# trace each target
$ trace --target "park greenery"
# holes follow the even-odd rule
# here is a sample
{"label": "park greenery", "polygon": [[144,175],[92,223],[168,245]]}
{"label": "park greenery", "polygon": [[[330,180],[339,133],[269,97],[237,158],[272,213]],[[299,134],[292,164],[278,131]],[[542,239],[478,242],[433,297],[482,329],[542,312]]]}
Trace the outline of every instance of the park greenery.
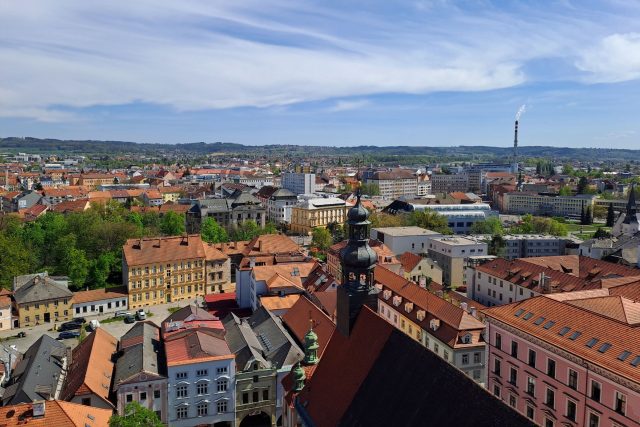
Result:
{"label": "park greenery", "polygon": [[447,218],[433,210],[429,209],[394,215],[383,213],[372,213],[369,218],[373,227],[417,226],[448,235],[453,233],[449,227]]}
{"label": "park greenery", "polygon": [[130,402],[125,407],[124,414],[122,415],[114,414],[109,420],[109,427],[162,427],[163,424],[156,413],[152,410],[144,407],[136,402]]}

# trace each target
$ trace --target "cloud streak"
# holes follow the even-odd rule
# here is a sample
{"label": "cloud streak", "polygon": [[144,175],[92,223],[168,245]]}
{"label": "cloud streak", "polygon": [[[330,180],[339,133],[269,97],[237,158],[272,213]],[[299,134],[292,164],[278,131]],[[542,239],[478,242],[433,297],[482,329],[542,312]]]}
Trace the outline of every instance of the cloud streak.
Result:
{"label": "cloud streak", "polygon": [[[513,87],[545,76],[529,76],[526,71],[528,61],[567,54],[576,56],[576,81],[586,73],[592,81],[621,81],[640,77],[640,57],[621,55],[630,48],[640,52],[640,41],[635,33],[608,35],[604,26],[590,18],[589,11],[570,19],[558,18],[557,11],[501,10],[488,6],[480,10],[462,10],[439,1],[417,7],[415,2],[397,3],[398,15],[388,19],[384,4],[374,2],[370,12],[352,13],[324,3],[275,1],[238,0],[234,2],[187,0],[125,2],[117,0],[90,5],[81,0],[29,1],[0,3],[0,73],[0,117],[29,117],[44,121],[74,120],[74,115],[57,107],[80,109],[88,107],[150,103],[181,111],[252,107],[265,108],[338,98],[330,113],[364,107],[368,101],[347,101],[342,98],[387,94],[423,94],[440,91],[473,92]],[[624,18],[616,18],[617,28],[625,28]]]}

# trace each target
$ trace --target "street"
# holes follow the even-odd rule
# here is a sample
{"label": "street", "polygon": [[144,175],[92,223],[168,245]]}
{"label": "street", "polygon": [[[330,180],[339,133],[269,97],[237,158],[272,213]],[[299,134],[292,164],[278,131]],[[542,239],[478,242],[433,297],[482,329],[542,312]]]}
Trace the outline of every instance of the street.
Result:
{"label": "street", "polygon": [[[48,323],[27,328],[18,328],[4,331],[0,331],[1,344],[6,347],[14,345],[19,352],[23,353],[39,338],[45,334],[57,339],[59,332],[53,330],[54,323]],[[114,313],[99,315],[84,315],[87,323],[93,319],[98,319],[102,324],[99,326],[119,340],[134,324],[127,324],[122,320],[107,323],[103,323],[103,320],[113,318]],[[151,321],[160,326],[160,323],[170,315],[169,308],[183,307],[187,305],[187,301],[176,302],[146,307],[145,310],[149,313],[146,320]],[[62,340],[68,347],[73,348],[79,343],[77,338]],[[20,332],[25,332],[27,337],[21,338],[8,338],[16,335]],[[202,303],[201,297],[198,302]],[[132,314],[134,310],[129,310]],[[196,302],[193,299],[191,303]]]}

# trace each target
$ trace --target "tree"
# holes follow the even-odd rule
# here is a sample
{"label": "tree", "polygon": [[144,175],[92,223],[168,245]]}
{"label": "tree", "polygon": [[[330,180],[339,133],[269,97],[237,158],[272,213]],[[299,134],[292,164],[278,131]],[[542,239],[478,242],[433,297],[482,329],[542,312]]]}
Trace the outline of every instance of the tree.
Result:
{"label": "tree", "polygon": [[409,216],[409,223],[412,225],[427,229],[444,234],[452,234],[452,230],[448,226],[448,221],[446,217],[431,209],[424,209],[426,210],[412,212]]}
{"label": "tree", "polygon": [[203,222],[201,228],[201,235],[203,240],[210,243],[219,243],[228,241],[228,233],[215,219],[211,217],[207,217]]}
{"label": "tree", "polygon": [[361,192],[363,195],[374,196],[379,196],[380,194],[380,190],[378,184],[374,183],[363,183],[360,187]]}
{"label": "tree", "polygon": [[583,177],[580,177],[577,185],[577,194],[585,194],[588,186],[588,180],[585,176],[581,176]]}
{"label": "tree", "polygon": [[251,220],[248,220],[243,222],[238,226],[234,228],[232,233],[234,241],[250,240],[257,236],[261,234],[261,230],[255,221]]}
{"label": "tree", "polygon": [[324,252],[330,247],[333,242],[333,239],[331,233],[328,229],[324,228],[317,227],[313,229],[312,236],[312,240],[311,244],[319,249]]}
{"label": "tree", "polygon": [[500,235],[504,234],[504,229],[501,222],[499,218],[494,216],[495,217],[490,217],[484,220],[475,222],[470,229],[470,234],[481,234]]}
{"label": "tree", "polygon": [[88,281],[92,284],[91,288],[102,288],[106,287],[110,273],[113,267],[117,262],[115,255],[111,252],[105,252],[98,257],[95,261],[90,262],[89,276]]}
{"label": "tree", "polygon": [[569,186],[565,185],[563,185],[559,190],[559,195],[562,196],[571,196],[572,194],[571,188]]}
{"label": "tree", "polygon": [[160,220],[160,232],[165,235],[170,236],[182,235],[185,231],[185,220],[184,215],[179,214],[173,211],[168,211],[170,212],[165,213]]}
{"label": "tree", "polygon": [[610,203],[607,210],[606,222],[606,226],[609,227],[613,227],[615,222],[615,214],[613,206],[613,203]]}
{"label": "tree", "polygon": [[29,272],[32,260],[30,254],[20,240],[14,237],[7,236],[0,232],[0,287],[9,289],[15,276],[28,273]]}
{"label": "tree", "polygon": [[89,273],[89,263],[84,252],[73,247],[68,253],[65,262],[67,270],[67,274],[74,288],[79,289],[84,285]]}
{"label": "tree", "polygon": [[488,250],[490,255],[498,256],[500,257],[504,256],[506,246],[506,242],[504,238],[501,234],[494,234],[488,246]]}
{"label": "tree", "polygon": [[612,235],[601,227],[599,227],[594,234],[593,237],[594,238],[598,239],[599,238],[608,238]]}
{"label": "tree", "polygon": [[563,165],[562,172],[565,175],[572,175],[576,172],[575,171],[572,165],[568,164],[564,164],[566,165]]}
{"label": "tree", "polygon": [[153,411],[140,405],[138,402],[130,402],[125,406],[124,415],[113,414],[109,421],[109,427],[162,427],[163,425],[157,414]]}

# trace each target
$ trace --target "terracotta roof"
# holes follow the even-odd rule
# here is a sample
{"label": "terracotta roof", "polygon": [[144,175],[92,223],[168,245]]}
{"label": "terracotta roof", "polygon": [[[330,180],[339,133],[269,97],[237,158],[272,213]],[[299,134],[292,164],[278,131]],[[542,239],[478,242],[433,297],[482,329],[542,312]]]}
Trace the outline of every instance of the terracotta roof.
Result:
{"label": "terracotta roof", "polygon": [[[640,384],[640,367],[631,364],[640,354],[640,329],[637,324],[628,324],[622,318],[618,304],[609,297],[598,297],[586,301],[565,299],[568,293],[563,301],[557,300],[552,296],[541,296],[527,299],[520,302],[494,307],[484,310],[485,316],[501,321],[534,337],[591,362]],[[628,311],[632,316],[637,322],[637,309]],[[630,352],[624,360],[619,360],[624,351]],[[598,341],[590,347],[586,345],[594,338]],[[558,334],[562,328],[570,328],[563,334]],[[572,339],[574,331],[580,335]],[[606,343],[611,345],[607,348],[601,346]],[[547,322],[554,322],[547,328]],[[633,304],[627,300],[626,305]],[[613,314],[608,312],[614,310]]]}
{"label": "terracotta roof", "polygon": [[271,311],[278,310],[289,310],[297,302],[300,297],[300,294],[288,294],[290,295],[278,296],[264,296],[260,297],[260,305]]}
{"label": "terracotta roof", "polygon": [[72,359],[60,398],[70,400],[75,396],[94,394],[102,399],[105,403],[113,408],[113,404],[109,401],[110,388],[114,367],[112,360],[112,355],[117,349],[118,340],[101,328],[97,329],[75,348],[72,353]]}
{"label": "terracotta roof", "polygon": [[330,317],[317,306],[304,296],[301,296],[293,306],[286,312],[282,318],[285,325],[290,329],[301,345],[304,349],[304,337],[308,332],[312,322],[314,331],[318,337],[318,357],[321,357],[327,346],[335,329],[335,324]]}
{"label": "terracotta roof", "polygon": [[640,276],[640,269],[627,267],[623,265],[611,263],[604,261],[582,256],[574,255],[521,258],[520,260],[528,263],[550,268],[554,270],[567,273],[584,279],[593,280],[619,276]]}
{"label": "terracotta roof", "polygon": [[247,244],[243,251],[243,255],[248,256],[252,256],[267,255],[281,253],[299,252],[300,248],[297,243],[293,241],[290,237],[284,235],[274,234],[269,234],[256,237],[247,243]]}
{"label": "terracotta roof", "polygon": [[169,366],[179,365],[232,358],[234,357],[229,348],[225,340],[223,331],[217,331],[207,328],[198,328],[193,330],[188,330],[168,337],[165,343],[165,349],[167,364]]}
{"label": "terracotta roof", "polygon": [[264,281],[269,288],[286,287],[292,286],[303,289],[303,281],[316,266],[316,261],[310,262],[299,262],[295,263],[260,266],[253,267],[253,274],[256,281]]}
{"label": "terracotta roof", "polygon": [[409,273],[419,264],[422,259],[422,257],[416,254],[407,251],[399,256],[399,260],[405,272]]}
{"label": "terracotta roof", "polygon": [[104,409],[63,401],[52,400],[50,401],[45,401],[45,417],[33,418],[33,403],[27,403],[0,407],[0,425],[3,427],[15,427],[27,425],[33,427],[106,427],[113,411],[109,409]]}
{"label": "terracotta roof", "polygon": [[[407,336],[382,319],[367,307],[363,307],[349,338],[336,331],[331,339],[311,378],[296,398],[296,408],[306,423],[317,427],[387,425],[447,425],[459,427],[516,426],[533,424],[491,395],[466,375]],[[452,399],[452,395],[464,396],[464,411],[460,410],[460,400]]]}
{"label": "terracotta roof", "polygon": [[182,260],[205,259],[207,253],[200,235],[195,234],[187,236],[174,236],[153,238],[133,239],[128,239],[123,248],[123,255],[128,266],[143,265],[155,263],[172,262],[176,260]]}
{"label": "terracotta roof", "polygon": [[99,301],[107,299],[122,298],[128,298],[128,293],[126,287],[116,287],[112,288],[103,288],[91,290],[82,291],[78,291],[73,294],[72,302],[76,304],[90,302]]}
{"label": "terracotta roof", "polygon": [[223,261],[228,259],[228,256],[223,253],[218,249],[215,246],[215,244],[207,243],[203,242],[204,249],[205,251],[205,255],[207,260],[223,260]]}
{"label": "terracotta roof", "polygon": [[337,291],[321,291],[319,292],[315,292],[311,294],[311,298],[317,301],[318,306],[333,319],[335,319],[337,307]]}
{"label": "terracotta roof", "polygon": [[55,205],[50,208],[52,212],[62,213],[71,212],[80,212],[84,211],[88,209],[90,205],[89,199],[80,199],[78,200],[71,200],[63,201]]}

